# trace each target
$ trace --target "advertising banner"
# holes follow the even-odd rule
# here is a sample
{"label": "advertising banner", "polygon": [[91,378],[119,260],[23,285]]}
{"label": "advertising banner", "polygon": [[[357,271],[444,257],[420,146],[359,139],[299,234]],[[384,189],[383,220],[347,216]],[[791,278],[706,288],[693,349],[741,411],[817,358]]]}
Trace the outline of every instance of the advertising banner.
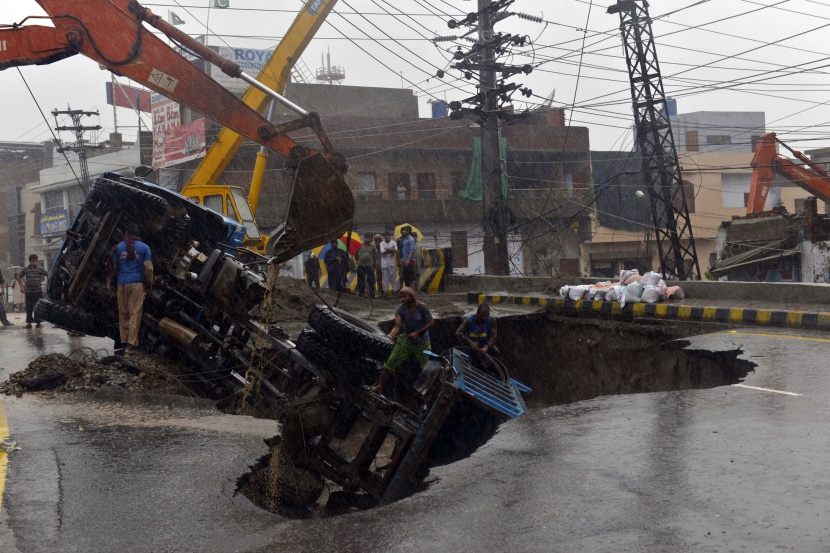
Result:
{"label": "advertising banner", "polygon": [[42,214],[41,213],[40,226],[40,234],[44,237],[52,237],[61,235],[65,233],[68,227],[68,217],[66,209],[55,209]]}
{"label": "advertising banner", "polygon": [[150,112],[151,108],[151,93],[149,90],[141,89],[118,83],[106,82],[106,95],[108,104],[127,108],[134,110],[139,109],[143,112]]}
{"label": "advertising banner", "polygon": [[[273,50],[265,50],[245,48],[241,48],[219,47],[217,51],[221,56],[234,62],[239,65],[244,72],[255,77],[259,74],[273,53]],[[231,92],[235,94],[244,94],[247,90],[249,85],[243,80],[231,77],[224,73],[217,66],[210,64],[210,76],[219,83]]]}
{"label": "advertising banner", "polygon": [[182,126],[178,103],[160,94],[153,94],[152,98],[153,134],[153,169],[159,169],[196,158],[204,152],[206,144],[205,133],[205,119],[203,118]]}

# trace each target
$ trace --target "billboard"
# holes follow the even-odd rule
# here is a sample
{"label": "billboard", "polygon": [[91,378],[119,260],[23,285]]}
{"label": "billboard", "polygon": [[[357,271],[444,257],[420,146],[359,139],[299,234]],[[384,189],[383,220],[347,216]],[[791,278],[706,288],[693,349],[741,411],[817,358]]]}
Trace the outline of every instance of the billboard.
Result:
{"label": "billboard", "polygon": [[153,94],[151,103],[153,120],[153,169],[165,168],[173,164],[191,160],[203,154],[206,146],[205,131],[206,120],[202,118],[182,126],[178,103],[160,94]]}
{"label": "billboard", "polygon": [[66,209],[54,209],[41,214],[40,223],[40,234],[44,237],[51,237],[63,235],[66,231],[68,227],[68,215]]}
{"label": "billboard", "polygon": [[106,82],[106,95],[108,104],[135,110],[137,105],[141,111],[149,113],[151,110],[151,92],[145,89],[141,89],[118,83]]}
{"label": "billboard", "polygon": [[[243,48],[218,47],[217,52],[224,58],[230,60],[239,65],[244,72],[255,77],[259,74],[267,62],[273,54],[273,50],[266,50]],[[217,66],[210,64],[210,76],[228,90],[235,94],[244,94],[250,85],[241,79],[231,77],[224,73]]]}

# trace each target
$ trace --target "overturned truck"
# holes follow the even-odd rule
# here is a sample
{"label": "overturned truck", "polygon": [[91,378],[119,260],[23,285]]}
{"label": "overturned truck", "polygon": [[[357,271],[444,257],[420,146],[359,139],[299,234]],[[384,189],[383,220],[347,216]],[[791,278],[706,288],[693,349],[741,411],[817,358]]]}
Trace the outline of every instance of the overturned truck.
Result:
{"label": "overturned truck", "polygon": [[[193,388],[206,397],[253,408],[257,414],[277,419],[283,424],[279,446],[281,463],[272,470],[289,471],[278,479],[283,487],[328,479],[369,506],[392,502],[409,493],[437,454],[436,438],[442,434],[473,436],[481,419],[502,420],[521,415],[527,410],[520,393],[530,391],[504,374],[490,374],[475,367],[468,355],[457,349],[433,357],[424,370],[414,367],[417,379],[393,388],[386,396],[369,390],[394,343],[377,328],[348,313],[322,305],[313,310],[308,320],[313,330],[304,330],[295,342],[269,321],[270,287],[257,262],[245,263],[239,247],[245,229],[204,207],[141,178],[108,173],[97,179],[70,230],[49,275],[46,297],[36,305],[37,315],[59,326],[85,334],[119,339],[117,304],[106,283],[106,261],[130,224],[138,224],[144,241],[152,245],[155,281],[147,296],[139,340],[144,349],[178,359]],[[322,487],[311,484],[302,493],[285,490],[279,495],[287,507],[303,510],[316,502]],[[350,454],[345,453],[339,441],[348,438],[357,445]]]}

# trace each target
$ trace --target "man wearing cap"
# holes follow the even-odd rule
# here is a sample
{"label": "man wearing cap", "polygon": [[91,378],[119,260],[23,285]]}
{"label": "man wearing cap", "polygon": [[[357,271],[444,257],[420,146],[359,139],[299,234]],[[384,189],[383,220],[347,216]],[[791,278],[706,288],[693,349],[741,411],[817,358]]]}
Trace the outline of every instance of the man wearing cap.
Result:
{"label": "man wearing cap", "polygon": [[[384,365],[378,382],[371,390],[376,393],[382,393],[391,375],[397,376],[398,369],[410,358],[414,358],[422,370],[428,359],[423,350],[430,350],[429,329],[436,324],[430,312],[424,303],[415,299],[415,293],[411,288],[405,287],[400,290],[399,295],[401,302],[395,313],[395,326],[387,336],[396,340],[395,346],[390,356]],[[413,382],[418,376],[414,375]]]}
{"label": "man wearing cap", "polygon": [[375,265],[377,260],[378,254],[373,243],[373,236],[370,232],[364,235],[364,242],[355,255],[357,278],[357,288],[358,294],[362,297],[366,297],[375,298]]}
{"label": "man wearing cap", "polygon": [[391,239],[391,232],[385,231],[383,240],[380,244],[379,250],[380,254],[381,273],[382,273],[381,285],[382,295],[387,297],[391,285],[393,294],[397,296],[400,286],[396,274],[397,270],[396,263],[396,256],[398,249],[396,242]]}

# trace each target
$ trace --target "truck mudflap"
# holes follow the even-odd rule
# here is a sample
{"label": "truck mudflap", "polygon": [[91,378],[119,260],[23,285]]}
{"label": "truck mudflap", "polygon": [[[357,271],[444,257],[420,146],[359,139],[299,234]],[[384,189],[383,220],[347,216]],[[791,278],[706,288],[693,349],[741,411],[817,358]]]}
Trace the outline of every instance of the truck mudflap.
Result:
{"label": "truck mudflap", "polygon": [[510,418],[514,418],[523,415],[528,409],[522,397],[522,393],[528,393],[532,390],[525,385],[511,378],[507,383],[475,367],[471,362],[469,355],[458,349],[452,349],[450,363],[456,374],[453,384],[461,390],[473,396],[475,401],[485,407],[496,411]]}

